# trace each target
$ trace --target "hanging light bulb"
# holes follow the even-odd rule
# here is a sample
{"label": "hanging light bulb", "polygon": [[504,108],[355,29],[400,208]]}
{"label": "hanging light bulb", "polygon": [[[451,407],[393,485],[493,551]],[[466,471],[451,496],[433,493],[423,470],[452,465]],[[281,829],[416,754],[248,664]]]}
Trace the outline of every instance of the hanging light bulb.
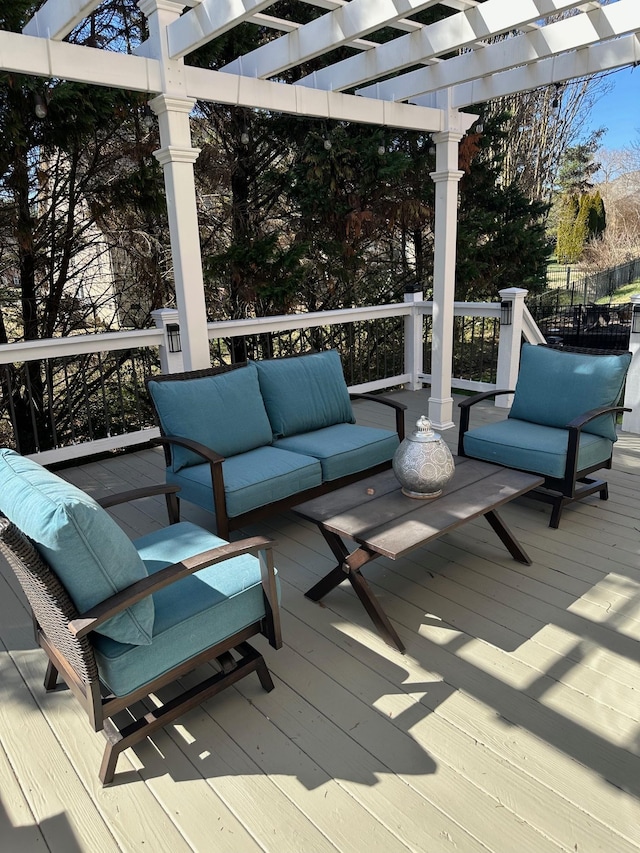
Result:
{"label": "hanging light bulb", "polygon": [[249,144],[250,138],[248,132],[245,131],[241,134],[240,138],[241,144],[245,145],[245,146]]}
{"label": "hanging light bulb", "polygon": [[559,99],[560,91],[560,84],[556,83],[555,86],[555,92],[554,97],[552,103],[552,109],[556,110],[559,108],[560,98]]}
{"label": "hanging light bulb", "polygon": [[149,133],[152,128],[154,123],[154,115],[149,104],[145,104],[142,111],[141,124],[145,131]]}
{"label": "hanging light bulb", "polygon": [[325,138],[323,144],[325,150],[327,151],[331,150],[332,146],[332,145],[331,141],[327,138]]}
{"label": "hanging light bulb", "polygon": [[48,110],[46,102],[42,95],[37,92],[34,94],[35,106],[34,111],[37,118],[39,119],[43,119],[47,116]]}
{"label": "hanging light bulb", "polygon": [[386,149],[384,145],[380,144],[377,149],[377,151],[378,155],[382,156],[386,153]]}

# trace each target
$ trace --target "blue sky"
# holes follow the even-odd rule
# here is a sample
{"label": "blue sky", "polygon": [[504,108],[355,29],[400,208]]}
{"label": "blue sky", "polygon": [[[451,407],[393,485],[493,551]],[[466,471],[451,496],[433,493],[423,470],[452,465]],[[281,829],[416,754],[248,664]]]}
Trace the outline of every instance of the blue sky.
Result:
{"label": "blue sky", "polygon": [[601,98],[595,103],[589,125],[591,130],[601,127],[609,128],[601,142],[602,147],[609,149],[618,149],[628,146],[631,142],[640,143],[640,66],[636,68],[625,68],[611,74],[605,79],[612,84],[611,92]]}

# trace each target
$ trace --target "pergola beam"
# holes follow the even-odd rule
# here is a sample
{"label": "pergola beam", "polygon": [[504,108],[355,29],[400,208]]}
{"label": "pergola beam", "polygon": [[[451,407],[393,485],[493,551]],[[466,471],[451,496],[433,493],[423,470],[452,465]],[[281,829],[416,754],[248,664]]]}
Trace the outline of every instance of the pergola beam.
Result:
{"label": "pergola beam", "polygon": [[226,32],[272,5],[276,0],[225,0],[203,0],[199,4],[181,16],[167,27],[167,34],[169,57],[174,60],[182,57]]}
{"label": "pergola beam", "polygon": [[375,79],[399,72],[406,68],[424,63],[449,53],[476,45],[485,39],[527,27],[546,16],[584,5],[584,0],[521,0],[517,4],[510,0],[487,0],[478,6],[427,26],[418,31],[382,44],[358,56],[351,57],[301,79],[300,84],[322,89],[340,91],[358,86]]}
{"label": "pergola beam", "polygon": [[326,119],[430,132],[448,129],[465,132],[478,117],[473,114],[441,109],[360,98],[342,93],[313,90],[306,87],[234,75],[186,65],[185,70],[186,91],[189,97],[214,102]]}
{"label": "pergola beam", "polygon": [[[365,99],[339,93],[316,91],[304,87],[247,78],[192,66],[185,66],[185,97],[230,105],[273,110],[291,114],[432,132],[448,129],[466,131],[476,117],[469,114],[426,107]],[[49,78],[65,79],[156,94],[161,91],[161,69],[159,60],[104,51],[99,49],[46,40],[0,30],[0,70]]]}
{"label": "pergola beam", "polygon": [[374,4],[369,0],[353,0],[349,3],[316,19],[286,35],[267,43],[223,67],[223,71],[261,78],[273,77],[282,72],[362,37],[402,18],[408,14],[413,14],[432,6],[440,0],[379,0]]}
{"label": "pergola beam", "polygon": [[[601,73],[628,66],[640,65],[640,35],[631,34],[617,39],[569,52],[487,78],[456,86],[452,91],[451,103],[453,108],[460,109],[476,104],[484,103],[494,98],[503,97]],[[435,106],[437,95],[431,94],[416,99],[415,103],[425,106]]]}
{"label": "pergola beam", "polygon": [[56,78],[145,92],[159,92],[161,87],[160,67],[157,61],[140,57],[60,42],[0,30],[0,70],[49,78]]}
{"label": "pergola beam", "polygon": [[39,10],[23,28],[23,34],[56,40],[61,40],[94,11],[103,0],[47,0]]}
{"label": "pergola beam", "polygon": [[405,100],[477,79],[489,78],[493,75],[510,69],[535,63],[555,55],[560,47],[565,51],[575,51],[600,41],[617,38],[640,28],[640,4],[635,0],[619,0],[614,5],[600,8],[583,14],[549,24],[534,31],[517,36],[453,58],[428,68],[420,69],[359,90],[357,94],[361,96],[395,100]]}

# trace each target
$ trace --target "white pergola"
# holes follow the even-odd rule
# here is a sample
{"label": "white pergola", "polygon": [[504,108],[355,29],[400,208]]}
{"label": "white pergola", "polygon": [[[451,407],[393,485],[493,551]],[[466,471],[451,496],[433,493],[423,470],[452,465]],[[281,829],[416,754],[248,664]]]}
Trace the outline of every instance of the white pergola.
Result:
{"label": "white pergola", "polygon": [[[462,110],[499,96],[526,91],[640,62],[640,0],[377,0],[296,0],[298,9],[309,4],[323,13],[306,25],[268,14],[275,0],[139,0],[138,6],[148,20],[149,38],[132,55],[65,43],[64,38],[100,5],[100,0],[47,0],[20,34],[0,31],[0,68],[6,71],[146,92],[159,122],[161,147],[155,155],[164,168],[176,288],[185,370],[210,365],[193,166],[199,151],[191,146],[190,115],[196,100],[388,127],[414,129],[432,133],[436,148],[436,167],[431,176],[436,185],[432,383],[428,415],[440,429],[452,425],[451,368],[455,262],[459,141],[478,117]],[[273,40],[216,71],[189,66],[185,60],[192,51],[246,22],[273,30]],[[325,66],[311,75],[295,77],[295,69],[307,61],[328,55],[338,47],[351,49],[351,57]],[[445,7],[449,17],[427,26],[415,22],[414,14],[435,6]],[[392,28],[398,35],[382,45],[369,37],[383,28]],[[281,75],[286,70],[295,82],[283,82]],[[557,21],[562,12],[573,14]]]}

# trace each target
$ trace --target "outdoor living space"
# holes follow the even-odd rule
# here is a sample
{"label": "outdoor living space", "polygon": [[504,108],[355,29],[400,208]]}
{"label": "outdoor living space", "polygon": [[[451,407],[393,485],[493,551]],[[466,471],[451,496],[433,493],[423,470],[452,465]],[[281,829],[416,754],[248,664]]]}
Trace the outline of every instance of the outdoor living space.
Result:
{"label": "outdoor living space", "polygon": [[[404,655],[383,641],[348,583],[314,604],[303,594],[335,564],[318,529],[289,511],[241,531],[272,536],[282,589],[283,648],[275,651],[260,637],[257,644],[274,676],[275,690],[266,694],[255,676],[248,677],[120,757],[114,783],[102,789],[97,774],[103,744],[68,690],[46,694],[42,685],[47,657],[34,644],[31,621],[20,592],[4,564],[1,568],[0,621],[2,700],[0,707],[0,850],[5,851],[249,851],[453,851],[620,853],[640,850],[640,555],[638,530],[640,514],[640,435],[622,431],[615,447],[608,502],[595,495],[565,509],[559,529],[549,529],[549,507],[524,497],[507,504],[500,513],[533,562],[530,566],[514,561],[483,517],[397,561],[378,559],[363,570],[407,649]],[[164,458],[160,448],[146,448],[62,469],[61,475],[95,496],[164,481]],[[167,523],[164,500],[153,498],[113,515],[133,538]],[[429,392],[390,392],[407,405],[407,428],[424,412]],[[212,529],[212,515],[183,501],[181,517]],[[368,402],[356,402],[357,422],[378,427],[378,409]],[[504,412],[485,402],[476,422],[502,417]],[[442,433],[455,453],[457,428]]]}

